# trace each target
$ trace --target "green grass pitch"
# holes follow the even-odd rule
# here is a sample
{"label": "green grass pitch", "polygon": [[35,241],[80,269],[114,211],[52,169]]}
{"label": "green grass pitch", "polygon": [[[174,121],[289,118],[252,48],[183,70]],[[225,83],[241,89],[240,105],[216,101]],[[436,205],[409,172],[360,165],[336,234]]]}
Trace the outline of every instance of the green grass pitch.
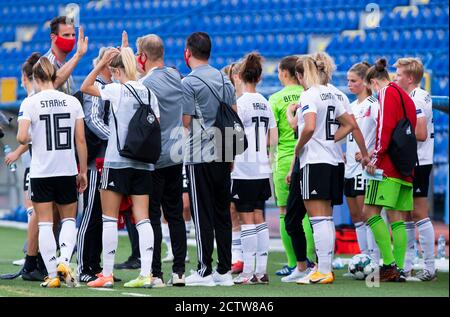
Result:
{"label": "green grass pitch", "polygon": [[[182,288],[168,287],[161,289],[125,289],[122,283],[138,276],[138,270],[115,270],[116,276],[122,278],[124,282],[116,283],[112,290],[99,290],[89,289],[83,285],[77,288],[41,289],[38,282],[26,282],[19,278],[12,280],[0,280],[0,296],[65,297],[113,297],[140,296],[163,297],[257,297],[277,297],[281,296],[298,297],[322,297],[326,296],[337,297],[363,296],[368,297],[418,296],[423,297],[430,296],[449,297],[449,273],[439,273],[437,281],[426,283],[381,283],[379,287],[368,288],[364,281],[354,281],[342,277],[345,269],[335,271],[336,279],[333,285],[299,285],[282,283],[274,273],[286,259],[281,252],[272,252],[269,256],[269,263],[270,285],[253,285],[226,287],[186,287]],[[0,227],[0,274],[17,271],[19,267],[11,265],[12,261],[21,258],[23,243],[26,237],[26,232],[22,230]],[[127,237],[120,237],[116,262],[123,262],[129,254],[130,248]],[[195,247],[189,247],[189,253],[191,260],[186,269],[187,273],[195,267],[196,261]],[[166,278],[170,272],[170,264],[163,264],[163,270]]]}

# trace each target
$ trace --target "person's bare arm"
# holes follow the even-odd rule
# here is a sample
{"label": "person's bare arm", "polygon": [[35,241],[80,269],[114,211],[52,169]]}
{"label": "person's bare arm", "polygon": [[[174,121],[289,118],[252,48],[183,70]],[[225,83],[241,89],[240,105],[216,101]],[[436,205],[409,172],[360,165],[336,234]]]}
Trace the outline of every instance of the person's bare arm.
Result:
{"label": "person's bare arm", "polygon": [[115,55],[119,54],[119,50],[112,48],[107,50],[102,58],[93,70],[89,74],[84,81],[80,89],[83,93],[99,97],[101,96],[100,91],[96,85],[95,86],[95,81],[98,75],[104,67],[106,67]]}
{"label": "person's bare arm", "polygon": [[27,143],[26,145],[20,144],[16,149],[16,150],[12,152],[5,156],[5,164],[10,165],[12,164],[20,158],[22,154],[29,150],[29,146]]}
{"label": "person's bare arm", "polygon": [[[297,104],[292,104],[288,106],[286,113],[287,119],[289,124],[291,128],[295,130],[298,126],[298,122],[297,117],[296,110],[298,106]],[[294,113],[296,114],[293,114]]]}
{"label": "person's bare arm", "polygon": [[78,189],[80,193],[86,189],[87,185],[87,149],[84,130],[84,119],[77,119],[75,125],[75,137],[76,149],[79,160],[79,167],[80,171],[78,177],[77,176]]}
{"label": "person's bare arm", "polygon": [[428,132],[427,129],[427,124],[426,117],[419,117],[421,118],[417,118],[417,120],[415,132],[417,141],[421,141],[422,142],[426,141]]}
{"label": "person's bare arm", "polygon": [[31,140],[28,132],[31,124],[31,121],[27,120],[19,120],[18,128],[17,139],[18,143],[22,144],[23,145],[28,145]]}
{"label": "person's bare arm", "polygon": [[80,26],[78,31],[78,35],[77,50],[73,57],[67,62],[58,70],[56,74],[56,78],[54,82],[54,87],[57,89],[63,86],[68,79],[71,75],[75,68],[82,58],[86,52],[88,48],[88,37],[84,37],[84,31],[82,26]]}

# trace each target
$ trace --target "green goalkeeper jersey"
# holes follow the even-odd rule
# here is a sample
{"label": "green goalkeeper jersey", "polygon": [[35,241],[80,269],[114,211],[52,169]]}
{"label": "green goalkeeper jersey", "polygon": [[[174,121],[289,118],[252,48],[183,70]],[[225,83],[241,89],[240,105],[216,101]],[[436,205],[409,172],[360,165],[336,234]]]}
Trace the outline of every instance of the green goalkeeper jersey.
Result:
{"label": "green goalkeeper jersey", "polygon": [[291,157],[293,154],[297,140],[297,136],[294,130],[290,126],[288,122],[286,112],[289,105],[295,103],[299,103],[300,96],[303,91],[303,87],[298,85],[294,85],[292,86],[287,86],[280,91],[270,96],[269,101],[277,124],[279,137],[277,152],[277,162],[287,157]]}

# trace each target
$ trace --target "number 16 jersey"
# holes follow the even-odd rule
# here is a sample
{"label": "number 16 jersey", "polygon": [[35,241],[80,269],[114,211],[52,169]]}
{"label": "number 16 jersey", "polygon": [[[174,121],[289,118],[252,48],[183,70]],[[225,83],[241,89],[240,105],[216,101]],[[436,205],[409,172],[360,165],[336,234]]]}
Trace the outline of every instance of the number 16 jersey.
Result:
{"label": "number 16 jersey", "polygon": [[31,121],[31,137],[33,144],[33,153],[30,166],[30,178],[41,178],[63,176],[73,176],[78,174],[77,166],[75,156],[74,136],[76,120],[84,118],[84,114],[80,102],[74,97],[55,90],[45,90],[25,99],[22,103],[19,112],[18,120],[26,120]]}

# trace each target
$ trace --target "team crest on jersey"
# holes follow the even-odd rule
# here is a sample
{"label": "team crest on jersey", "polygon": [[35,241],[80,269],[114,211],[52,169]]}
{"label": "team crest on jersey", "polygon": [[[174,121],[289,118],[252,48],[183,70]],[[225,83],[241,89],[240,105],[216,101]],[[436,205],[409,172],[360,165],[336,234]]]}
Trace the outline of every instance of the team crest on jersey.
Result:
{"label": "team crest on jersey", "polygon": [[235,122],[234,125],[234,130],[237,132],[241,132],[242,130],[241,125],[237,122]]}
{"label": "team crest on jersey", "polygon": [[150,113],[149,115],[148,113],[147,120],[151,125],[155,120],[155,116],[154,115]]}

